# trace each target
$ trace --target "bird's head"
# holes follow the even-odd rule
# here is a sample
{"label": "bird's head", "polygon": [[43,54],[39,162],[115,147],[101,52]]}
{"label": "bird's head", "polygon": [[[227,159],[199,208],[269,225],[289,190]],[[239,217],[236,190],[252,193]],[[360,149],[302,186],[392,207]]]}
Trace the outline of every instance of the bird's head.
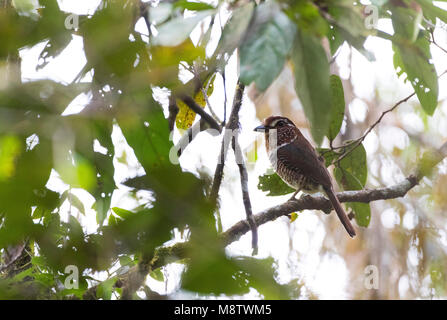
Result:
{"label": "bird's head", "polygon": [[266,142],[268,143],[269,138],[272,139],[272,134],[276,136],[278,146],[284,143],[288,143],[293,141],[300,133],[299,129],[295,125],[291,120],[286,117],[280,116],[270,116],[263,121],[261,125],[255,128],[254,131],[259,132],[265,132]]}

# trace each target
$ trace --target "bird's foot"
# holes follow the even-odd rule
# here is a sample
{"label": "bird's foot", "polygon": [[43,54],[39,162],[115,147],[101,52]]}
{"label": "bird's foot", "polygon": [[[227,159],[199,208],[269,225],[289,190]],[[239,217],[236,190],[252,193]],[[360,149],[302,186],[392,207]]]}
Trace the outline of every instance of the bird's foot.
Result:
{"label": "bird's foot", "polygon": [[297,190],[297,191],[293,193],[293,194],[289,200],[288,201],[298,200],[295,198],[295,197],[300,190]]}

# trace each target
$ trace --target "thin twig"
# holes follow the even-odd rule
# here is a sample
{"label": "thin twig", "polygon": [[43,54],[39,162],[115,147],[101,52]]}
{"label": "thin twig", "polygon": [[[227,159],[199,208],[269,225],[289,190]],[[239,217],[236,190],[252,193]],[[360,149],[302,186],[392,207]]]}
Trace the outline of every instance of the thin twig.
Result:
{"label": "thin twig", "polygon": [[169,114],[168,119],[169,129],[171,132],[173,131],[177,115],[179,111],[179,109],[177,105],[176,100],[172,92],[169,98],[169,104],[168,108]]}
{"label": "thin twig", "polygon": [[[417,93],[415,91],[409,95],[396,103],[391,108],[384,111],[377,120],[377,121],[372,124],[365,132],[362,136],[346,144],[340,146],[332,147],[331,146],[331,150],[341,149],[345,150],[340,157],[335,160],[334,163],[338,163],[350,153],[356,149],[365,139],[368,134],[380,123],[385,115],[395,110],[399,106],[403,103],[408,101],[412,97]],[[438,76],[438,79],[447,73],[447,69]],[[347,148],[353,146],[348,151]]]}
{"label": "thin twig", "polygon": [[431,37],[433,39],[429,40],[431,39],[428,40],[441,50],[445,53],[447,53],[447,50],[438,44],[435,40],[434,34],[434,30],[432,30],[430,31]]}
{"label": "thin twig", "polygon": [[245,87],[243,84],[238,81],[234,101],[232,112],[228,124],[228,128],[234,133],[232,137],[232,146],[235,156],[235,160],[239,168],[243,201],[246,213],[246,217],[252,232],[252,244],[253,254],[256,255],[258,250],[258,233],[256,224],[254,220],[252,210],[249,192],[248,189],[248,175],[247,171],[239,143],[238,142],[239,116],[239,112],[242,104],[242,100]]}
{"label": "thin twig", "polygon": [[351,148],[346,152],[342,154],[342,156],[337,159],[336,162],[339,162],[355,149],[363,142],[366,137],[381,121],[386,114],[395,110],[398,106],[407,101],[416,94],[414,91],[413,93],[409,95],[403,99],[398,102],[389,109],[383,112],[375,123],[373,123],[361,137],[353,141],[342,146],[334,147],[332,148],[334,149],[347,148],[351,146],[354,146]]}
{"label": "thin twig", "polygon": [[239,169],[240,175],[242,194],[243,201],[246,213],[247,220],[250,226],[252,233],[252,243],[253,255],[256,255],[258,251],[258,232],[256,223],[253,216],[252,209],[248,187],[248,175],[246,166],[244,162],[243,157],[240,146],[237,139],[237,135],[233,137],[232,145],[235,155],[236,161]]}
{"label": "thin twig", "polygon": [[224,127],[226,123],[226,119],[227,101],[227,92],[226,85],[225,68],[222,72],[223,85],[224,91],[224,118],[222,124]]}
{"label": "thin twig", "polygon": [[152,35],[151,28],[151,24],[149,18],[149,10],[150,6],[149,3],[145,3],[140,1],[140,16],[144,19],[146,26],[148,30],[148,35],[149,39],[150,39]]}
{"label": "thin twig", "polygon": [[207,105],[213,117],[220,123],[221,123],[220,119],[214,111],[209,101],[209,97],[208,97],[207,93],[210,83],[208,83],[207,87],[205,90],[202,86],[201,90],[204,97]]}

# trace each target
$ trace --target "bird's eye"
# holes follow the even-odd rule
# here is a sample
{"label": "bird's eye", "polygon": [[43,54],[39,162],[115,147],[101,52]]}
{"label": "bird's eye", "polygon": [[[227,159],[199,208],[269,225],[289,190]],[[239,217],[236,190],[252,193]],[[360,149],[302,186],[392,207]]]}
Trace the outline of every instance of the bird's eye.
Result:
{"label": "bird's eye", "polygon": [[277,124],[278,127],[281,127],[285,125],[284,121],[279,121]]}

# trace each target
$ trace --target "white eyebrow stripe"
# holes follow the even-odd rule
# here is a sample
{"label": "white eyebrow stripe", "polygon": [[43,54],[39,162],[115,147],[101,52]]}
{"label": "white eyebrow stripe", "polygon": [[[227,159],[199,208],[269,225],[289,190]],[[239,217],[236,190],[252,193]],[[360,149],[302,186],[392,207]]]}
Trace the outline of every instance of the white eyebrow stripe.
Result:
{"label": "white eyebrow stripe", "polygon": [[279,121],[283,121],[288,124],[294,126],[294,125],[289,119],[285,118],[277,118],[279,119],[275,119],[270,125],[271,127],[275,127]]}

